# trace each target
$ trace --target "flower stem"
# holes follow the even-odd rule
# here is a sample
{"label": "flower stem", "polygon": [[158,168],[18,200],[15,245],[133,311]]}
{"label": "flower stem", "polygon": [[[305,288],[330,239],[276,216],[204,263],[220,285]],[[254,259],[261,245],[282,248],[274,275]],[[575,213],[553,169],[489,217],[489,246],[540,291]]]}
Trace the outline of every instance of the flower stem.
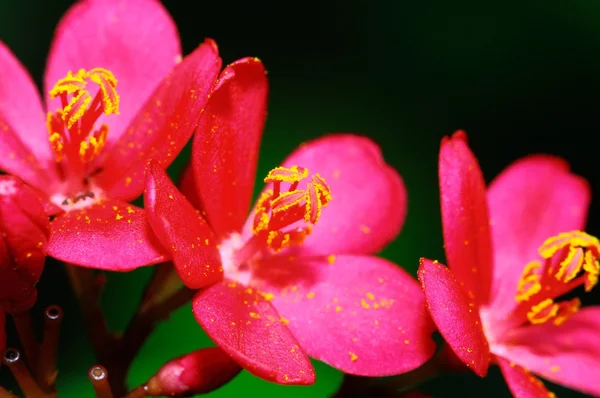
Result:
{"label": "flower stem", "polygon": [[17,395],[15,395],[10,392],[4,388],[5,387],[0,386],[0,398],[18,398]]}
{"label": "flower stem", "polygon": [[95,393],[97,398],[112,398],[113,396],[109,383],[108,374],[105,368],[101,366],[97,365],[91,368],[88,373],[88,377],[93,386]]}
{"label": "flower stem", "polygon": [[149,396],[147,393],[145,385],[140,385],[126,395],[125,398],[144,398]]}
{"label": "flower stem", "polygon": [[31,317],[29,311],[25,311],[21,312],[12,314],[12,315],[19,339],[23,348],[29,367],[35,369],[37,361],[39,346],[32,323]]}
{"label": "flower stem", "polygon": [[55,381],[57,374],[56,366],[57,354],[60,331],[60,327],[63,316],[63,310],[58,306],[52,305],[47,307],[44,313],[44,331],[43,340],[40,348],[40,352],[36,374],[36,378],[41,388],[47,392],[53,392]]}
{"label": "flower stem", "polygon": [[107,330],[105,319],[99,304],[99,296],[103,284],[101,280],[97,278],[93,270],[74,266],[69,264],[65,264],[66,269],[74,292],[77,298],[84,317],[84,322],[90,339],[99,361],[103,363],[110,359],[107,356],[115,339]]}
{"label": "flower stem", "polygon": [[42,391],[35,381],[22,359],[19,351],[15,349],[10,348],[5,350],[4,355],[3,362],[10,370],[22,391],[29,398],[45,398],[46,394]]}
{"label": "flower stem", "polygon": [[[174,311],[191,300],[195,291],[183,286],[171,262],[157,265],[152,277],[146,286],[143,296],[123,335],[118,340],[113,351],[113,361],[106,363],[111,375],[109,382],[115,395],[124,396],[126,391],[126,378],[129,368],[145,342],[159,322],[167,318]],[[138,392],[134,389],[131,393]]]}

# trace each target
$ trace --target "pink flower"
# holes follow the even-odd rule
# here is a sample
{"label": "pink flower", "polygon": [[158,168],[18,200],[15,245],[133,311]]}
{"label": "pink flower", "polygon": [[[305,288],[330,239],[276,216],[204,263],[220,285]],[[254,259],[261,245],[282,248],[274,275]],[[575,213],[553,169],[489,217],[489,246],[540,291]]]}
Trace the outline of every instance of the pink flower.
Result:
{"label": "pink flower", "polygon": [[564,295],[580,285],[588,292],[598,281],[600,246],[599,240],[579,231],[585,226],[590,190],[585,180],[571,173],[566,163],[556,157],[537,155],[516,161],[497,177],[487,190],[478,163],[468,146],[464,132],[458,132],[442,141],[439,168],[443,230],[448,268],[423,258],[419,272],[430,312],[439,330],[458,357],[478,375],[484,376],[490,363],[497,363],[514,395],[520,397],[553,396],[530,371],[546,379],[596,396],[600,395],[597,376],[600,372],[600,349],[596,343],[600,326],[600,307],[590,307],[579,310],[579,299],[562,299]]}
{"label": "pink flower", "polygon": [[148,159],[153,158],[162,167],[169,165],[191,136],[207,100],[207,96],[222,66],[215,43],[208,40],[182,61],[178,36],[173,22],[157,0],[85,0],[74,5],[59,23],[49,56],[44,79],[45,102],[41,100],[29,75],[10,51],[0,42],[0,130],[0,170],[16,175],[35,188],[47,202],[49,214],[59,214],[51,223],[49,254],[61,260],[89,267],[124,271],[165,260],[167,255],[153,237],[142,210],[127,204],[143,192],[143,173]]}
{"label": "pink flower", "polygon": [[287,384],[310,384],[316,378],[307,354],[348,373],[375,376],[403,373],[419,366],[431,357],[435,347],[430,337],[433,328],[424,306],[424,298],[418,283],[399,267],[374,255],[398,234],[406,214],[406,193],[401,178],[383,159],[379,148],[368,139],[348,134],[332,135],[303,144],[265,178],[267,186],[248,217],[259,148],[266,112],[267,82],[260,60],[248,58],[233,63],[222,72],[194,137],[191,167],[184,173],[181,194],[161,169],[151,164],[148,170],[145,203],[151,225],[163,245],[171,251],[174,263],[184,283],[191,288],[202,288],[193,299],[193,311],[198,322],[219,346],[253,374],[271,381]]}
{"label": "pink flower", "polygon": [[16,177],[1,175],[0,180],[0,353],[4,350],[6,339],[4,326],[5,318],[4,312],[16,313],[28,310],[35,302],[37,298],[37,291],[35,287],[41,275],[46,257],[49,222],[44,208],[33,191]]}

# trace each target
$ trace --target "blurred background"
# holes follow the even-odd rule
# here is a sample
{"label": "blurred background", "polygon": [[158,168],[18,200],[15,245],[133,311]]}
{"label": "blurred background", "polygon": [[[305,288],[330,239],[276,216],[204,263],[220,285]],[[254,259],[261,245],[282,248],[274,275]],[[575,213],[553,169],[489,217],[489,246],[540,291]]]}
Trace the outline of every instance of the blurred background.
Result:
{"label": "blurred background", "polygon": [[[243,56],[258,56],[267,66],[271,90],[268,122],[263,141],[258,174],[262,176],[302,142],[328,132],[357,132],[371,137],[382,146],[385,158],[401,172],[409,192],[409,216],[400,237],[382,253],[414,274],[420,256],[443,259],[437,178],[437,159],[440,139],[458,129],[465,129],[488,182],[513,160],[531,153],[551,153],[567,158],[573,169],[591,182],[595,200],[600,186],[595,139],[600,129],[600,5],[590,1],[546,2],[505,1],[492,3],[472,0],[405,2],[341,0],[193,2],[163,1],[178,25],[185,53],[189,52],[207,36],[217,40],[225,64]],[[40,316],[45,304],[56,303],[65,308],[60,362],[59,385],[61,398],[93,395],[86,374],[94,359],[63,271],[54,264],[48,265],[40,284],[40,300],[34,313]],[[53,31],[61,15],[73,2],[69,0],[19,2],[15,0],[0,2],[0,37],[16,54],[40,84]],[[187,305],[159,327],[147,343],[132,370],[129,383],[136,386],[154,373],[165,360],[211,343],[196,324]],[[316,364],[318,380],[312,387],[279,387],[244,373],[210,397],[228,397],[251,393],[264,397],[326,397],[338,388],[342,374],[322,364]],[[103,302],[111,328],[123,329],[150,272],[146,269],[131,273],[111,275]],[[511,396],[498,371],[483,381],[474,376],[440,378],[422,389],[437,396]],[[588,232],[600,235],[600,199],[591,205]],[[585,304],[600,303],[600,290],[584,298]],[[12,383],[6,368],[0,370],[0,385]],[[189,155],[189,150],[171,170],[176,174]],[[570,392],[551,386],[558,396],[578,396]]]}

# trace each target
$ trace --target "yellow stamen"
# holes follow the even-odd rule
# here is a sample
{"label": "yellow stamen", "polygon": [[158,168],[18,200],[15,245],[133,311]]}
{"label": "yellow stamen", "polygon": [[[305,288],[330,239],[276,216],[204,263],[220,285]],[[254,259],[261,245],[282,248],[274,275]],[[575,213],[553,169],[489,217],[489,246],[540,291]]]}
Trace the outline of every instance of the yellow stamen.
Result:
{"label": "yellow stamen", "polygon": [[[322,212],[322,208],[326,206],[331,199],[330,189],[325,180],[317,174],[312,176],[304,189],[298,189],[298,184],[309,177],[308,169],[294,165],[288,168],[284,167],[278,167],[270,171],[264,181],[273,183],[274,188],[263,193],[259,199],[255,209],[255,216],[253,226],[253,232],[255,236],[262,236],[268,248],[277,252],[292,245],[301,245],[312,230],[310,226],[316,224]],[[288,191],[281,191],[281,183],[290,183]],[[303,220],[305,225],[283,230],[284,228],[294,225]]]}
{"label": "yellow stamen", "polygon": [[550,319],[557,315],[559,308],[558,304],[554,303],[552,299],[549,298],[536,305],[532,306],[530,311],[527,315],[529,321],[533,324],[539,324],[547,322]]}
{"label": "yellow stamen", "polygon": [[521,303],[527,301],[531,302],[531,306],[527,314],[529,321],[533,324],[539,324],[552,320],[555,325],[561,325],[577,312],[581,304],[579,298],[555,303],[554,298],[561,296],[577,286],[583,285],[586,291],[590,291],[598,282],[600,271],[600,264],[598,260],[600,256],[600,240],[584,232],[578,231],[572,231],[559,234],[546,240],[539,249],[539,253],[545,262],[533,261],[526,266],[517,287],[516,300]]}
{"label": "yellow stamen", "polygon": [[[112,72],[103,68],[94,68],[88,71],[81,69],[75,74],[69,71],[65,77],[59,80],[49,92],[51,98],[60,97],[64,108],[48,114],[46,123],[49,134],[49,139],[54,152],[56,161],[60,162],[67,157],[68,163],[89,162],[97,156],[105,146],[109,126],[102,124],[97,130],[93,129],[98,118],[102,113],[106,115],[119,114],[119,96],[116,90],[117,81]],[[90,82],[98,86],[94,92],[89,91]],[[66,150],[67,145],[73,149]],[[73,156],[78,155],[78,159]]]}
{"label": "yellow stamen", "polygon": [[526,301],[541,290],[540,277],[538,273],[541,267],[541,263],[538,261],[533,261],[528,264],[525,268],[521,277],[518,284],[517,290],[516,301],[521,302]]}

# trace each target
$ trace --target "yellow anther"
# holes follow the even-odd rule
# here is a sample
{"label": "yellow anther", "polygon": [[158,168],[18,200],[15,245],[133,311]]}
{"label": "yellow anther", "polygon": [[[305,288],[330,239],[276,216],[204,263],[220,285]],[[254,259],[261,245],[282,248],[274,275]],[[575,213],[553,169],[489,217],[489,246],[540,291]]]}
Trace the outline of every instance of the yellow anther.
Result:
{"label": "yellow anther", "polygon": [[62,118],[65,123],[66,121],[67,128],[69,129],[80,119],[81,119],[87,110],[90,103],[91,103],[92,99],[88,92],[84,90],[80,90],[77,95],[74,96],[69,103],[63,110]]}
{"label": "yellow anther", "polygon": [[550,258],[560,250],[568,246],[577,246],[582,248],[599,247],[600,243],[597,238],[581,231],[572,231],[559,234],[546,240],[543,245],[539,249],[539,253],[543,258],[548,259]]}
{"label": "yellow anther", "polygon": [[284,167],[277,167],[270,171],[264,180],[265,183],[274,182],[285,182],[292,183],[299,182],[308,177],[309,170],[295,165],[288,168]]}
{"label": "yellow anther", "polygon": [[541,263],[538,261],[533,261],[528,264],[525,268],[519,281],[517,288],[517,293],[516,297],[517,302],[521,302],[526,301],[541,290],[540,276],[538,273],[541,267]]}
{"label": "yellow anther", "polygon": [[115,114],[119,114],[119,96],[116,90],[117,81],[112,72],[102,68],[94,68],[88,72],[86,76],[92,81],[98,85],[102,93],[102,99],[104,106],[104,111],[105,115]]}
{"label": "yellow anther", "polygon": [[64,158],[64,144],[60,134],[59,134],[55,132],[51,134],[50,133],[49,139],[55,158],[56,161],[59,162]]}
{"label": "yellow anther", "polygon": [[529,320],[532,324],[541,324],[546,322],[557,315],[559,309],[559,305],[555,303],[552,299],[548,298],[536,305],[532,306],[530,311],[528,312],[527,316]]}
{"label": "yellow anther", "polygon": [[582,268],[584,261],[584,254],[582,249],[575,246],[571,246],[568,253],[563,261],[560,262],[558,270],[555,275],[556,279],[560,280],[564,280],[564,282],[568,282],[575,278]]}
{"label": "yellow anther", "polygon": [[301,190],[295,190],[282,193],[276,198],[271,201],[271,206],[273,213],[284,211],[300,203],[304,199],[305,195],[305,191]]}
{"label": "yellow anther", "polygon": [[87,83],[85,80],[85,70],[81,69],[78,73],[74,75],[71,71],[67,72],[67,76],[59,80],[49,92],[50,98],[53,99],[59,95],[64,94],[72,94],[85,88]]}

